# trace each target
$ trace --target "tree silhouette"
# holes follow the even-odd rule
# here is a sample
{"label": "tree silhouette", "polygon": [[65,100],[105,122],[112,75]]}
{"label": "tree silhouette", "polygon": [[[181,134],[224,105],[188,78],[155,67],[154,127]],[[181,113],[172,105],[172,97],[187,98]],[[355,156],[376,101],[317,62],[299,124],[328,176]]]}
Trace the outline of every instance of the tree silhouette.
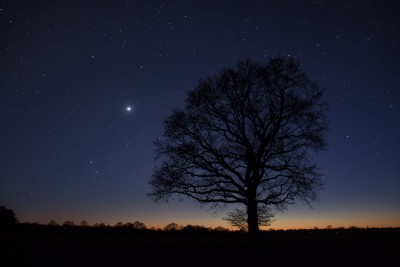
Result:
{"label": "tree silhouette", "polygon": [[64,221],[63,226],[63,227],[68,228],[76,226],[75,225],[75,223],[73,221],[68,220]]}
{"label": "tree silhouette", "polygon": [[135,221],[132,226],[133,226],[133,229],[142,230],[148,229],[147,228],[144,223],[139,221]]}
{"label": "tree silhouette", "polygon": [[[237,227],[242,231],[248,231],[248,218],[246,210],[236,208],[234,211],[227,213],[227,217],[223,218],[223,220],[225,220],[231,225],[235,227]],[[258,225],[261,226],[269,226],[273,220],[274,215],[272,210],[270,207],[266,206],[262,206],[258,208]]]}
{"label": "tree silhouette", "polygon": [[117,222],[115,226],[116,227],[122,227],[125,225],[121,222]]}
{"label": "tree silhouette", "polygon": [[176,223],[170,223],[164,227],[164,230],[171,231],[175,231],[180,229],[180,226]]}
{"label": "tree silhouette", "polygon": [[50,226],[54,226],[52,227],[57,226],[58,226],[57,222],[54,220],[50,220],[48,224],[46,225]]}
{"label": "tree silhouette", "polygon": [[230,230],[224,227],[220,226],[219,226],[215,228],[214,227],[213,231],[222,232],[229,232]]}
{"label": "tree silhouette", "polygon": [[321,176],[316,165],[310,158],[310,152],[317,152],[327,147],[323,135],[328,123],[326,116],[327,104],[322,100],[323,92],[316,83],[312,82],[302,70],[298,62],[284,57],[272,58],[264,65],[248,62],[239,62],[236,69],[226,68],[216,75],[201,81],[197,88],[189,93],[184,109],[177,109],[164,121],[164,137],[155,141],[156,165],[150,180],[152,192],[148,194],[154,201],[167,201],[175,196],[191,198],[203,204],[210,204],[213,209],[232,203],[240,203],[246,208],[249,233],[259,232],[258,209],[264,206],[282,210],[299,198],[309,204],[315,199],[317,191],[322,187]]}
{"label": "tree silhouette", "polygon": [[18,223],[15,212],[11,209],[8,209],[8,208],[4,206],[0,206],[0,229],[3,228],[7,228],[12,226]]}
{"label": "tree silhouette", "polygon": [[187,225],[183,227],[182,227],[181,231],[194,233],[195,232],[209,232],[210,230],[209,228],[199,225]]}

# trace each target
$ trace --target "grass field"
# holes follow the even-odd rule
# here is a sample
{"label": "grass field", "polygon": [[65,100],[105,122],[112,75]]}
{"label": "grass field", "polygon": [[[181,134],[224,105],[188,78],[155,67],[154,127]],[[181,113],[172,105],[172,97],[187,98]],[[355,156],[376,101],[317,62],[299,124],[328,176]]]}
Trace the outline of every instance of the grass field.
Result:
{"label": "grass field", "polygon": [[163,266],[261,266],[302,264],[299,266],[360,266],[365,264],[383,266],[388,266],[399,261],[400,253],[400,228],[338,229],[270,231],[263,231],[257,240],[248,237],[246,233],[236,232],[192,231],[165,231],[133,230],[109,228],[97,229],[93,227],[73,227],[69,228],[34,225],[20,225],[12,229],[0,231],[2,266]]}

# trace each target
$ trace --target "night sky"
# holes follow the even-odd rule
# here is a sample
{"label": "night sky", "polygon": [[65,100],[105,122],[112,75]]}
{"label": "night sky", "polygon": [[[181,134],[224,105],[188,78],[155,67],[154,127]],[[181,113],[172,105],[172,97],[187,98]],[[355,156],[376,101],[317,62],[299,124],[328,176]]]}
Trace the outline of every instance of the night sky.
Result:
{"label": "night sky", "polygon": [[215,74],[224,67],[234,67],[238,61],[249,59],[260,64],[272,57],[282,55],[299,60],[307,74],[325,89],[325,98],[329,104],[330,127],[326,135],[329,150],[319,153],[316,157],[326,182],[312,210],[300,203],[277,215],[271,227],[275,229],[348,226],[373,227],[400,226],[400,4],[395,1],[112,1],[13,1],[0,1],[0,171],[0,204],[14,210],[20,222],[48,223],[51,219],[60,224],[69,219],[78,224],[85,219],[89,224],[143,221],[147,227],[161,226],[172,223],[229,227],[222,219],[226,211],[213,213],[190,200],[156,204],[145,196],[150,190],[148,183],[154,166],[153,141],[163,135],[163,122],[174,107],[183,107],[187,92],[195,88],[200,79]]}

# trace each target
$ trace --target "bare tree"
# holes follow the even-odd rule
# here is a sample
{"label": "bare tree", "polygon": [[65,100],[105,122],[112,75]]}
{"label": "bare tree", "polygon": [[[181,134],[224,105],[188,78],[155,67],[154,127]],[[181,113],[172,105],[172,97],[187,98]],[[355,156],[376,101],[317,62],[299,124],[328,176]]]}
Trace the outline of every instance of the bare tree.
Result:
{"label": "bare tree", "polygon": [[186,196],[204,204],[210,204],[213,209],[232,203],[239,203],[245,206],[249,233],[257,233],[259,229],[258,208],[264,206],[282,210],[299,198],[309,204],[315,199],[317,192],[322,186],[321,177],[316,165],[311,159],[310,152],[317,152],[324,149],[326,145],[323,135],[328,123],[326,116],[327,104],[322,100],[323,92],[316,83],[312,82],[301,69],[299,63],[291,59],[279,57],[271,59],[264,65],[248,62],[239,62],[236,69],[226,68],[216,75],[201,81],[197,88],[189,93],[184,109],[177,109],[164,121],[164,137],[155,141],[156,165],[150,183],[153,191],[148,194],[154,201],[167,201],[175,195],[179,197]]}

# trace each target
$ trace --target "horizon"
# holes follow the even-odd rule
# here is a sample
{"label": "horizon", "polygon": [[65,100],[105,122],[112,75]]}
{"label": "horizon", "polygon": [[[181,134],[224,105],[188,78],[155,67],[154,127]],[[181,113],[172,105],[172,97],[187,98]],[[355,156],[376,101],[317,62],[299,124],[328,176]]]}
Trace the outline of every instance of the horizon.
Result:
{"label": "horizon", "polygon": [[[275,221],[272,222],[270,226],[266,226],[260,227],[260,229],[267,230],[273,229],[278,230],[303,229],[313,229],[316,227],[320,229],[326,229],[328,226],[334,228],[349,228],[353,227],[362,228],[396,228],[400,227],[400,223],[396,221],[396,217],[391,221],[381,220],[374,218],[369,218],[364,216],[360,219],[345,219],[348,217],[355,217],[350,215],[349,216],[343,215],[338,218],[334,215],[327,214],[321,218],[318,218],[318,213],[313,214],[313,210],[310,210],[306,213],[312,217],[307,220],[299,218],[295,215],[280,213],[275,216]],[[78,218],[66,217],[64,218],[50,217],[37,220],[33,219],[20,219],[17,212],[16,217],[20,223],[37,223],[45,225],[54,220],[58,225],[62,225],[66,221],[71,221],[78,226],[82,221],[86,221],[91,226],[103,223],[108,226],[114,226],[118,223],[132,223],[136,221],[144,223],[147,228],[158,228],[162,229],[170,223],[176,223],[180,226],[195,225],[203,226],[209,228],[215,228],[220,226],[232,230],[238,230],[238,228],[230,225],[221,218],[225,216],[221,214],[220,218],[215,218],[207,212],[203,215],[198,215],[197,219],[189,219],[183,216],[175,220],[171,219],[155,220],[148,220],[138,217],[125,218],[121,221],[118,217],[110,219],[94,218]]]}
{"label": "horizon", "polygon": [[[144,224],[146,230],[154,230],[169,231],[164,229],[167,225],[174,222],[163,224],[159,224],[147,225],[146,222],[138,220],[124,222],[118,221],[114,223],[95,222],[91,223],[86,220],[76,221],[69,220],[61,221],[51,220],[45,223],[39,222],[18,221],[18,224],[35,224],[47,226],[50,223],[55,223],[55,226],[59,226],[62,227],[65,222],[71,222],[73,223],[72,227],[121,227],[117,225],[122,223],[122,227],[127,224],[132,224],[137,221]],[[264,226],[260,227],[260,231],[266,231],[307,230],[324,230],[347,229],[379,229],[396,228],[400,228],[400,225],[367,225],[361,226],[356,224],[340,225],[333,225],[329,224],[323,227],[313,225],[315,226],[305,226],[278,228],[272,226]],[[197,226],[212,230],[221,227],[230,231],[236,231],[241,232],[240,228],[229,225],[221,226],[223,225],[207,225],[195,223],[185,223],[181,224],[177,223],[178,227],[181,228],[188,226]],[[86,222],[88,225],[81,225],[81,222]],[[178,229],[179,232],[182,229]]]}

